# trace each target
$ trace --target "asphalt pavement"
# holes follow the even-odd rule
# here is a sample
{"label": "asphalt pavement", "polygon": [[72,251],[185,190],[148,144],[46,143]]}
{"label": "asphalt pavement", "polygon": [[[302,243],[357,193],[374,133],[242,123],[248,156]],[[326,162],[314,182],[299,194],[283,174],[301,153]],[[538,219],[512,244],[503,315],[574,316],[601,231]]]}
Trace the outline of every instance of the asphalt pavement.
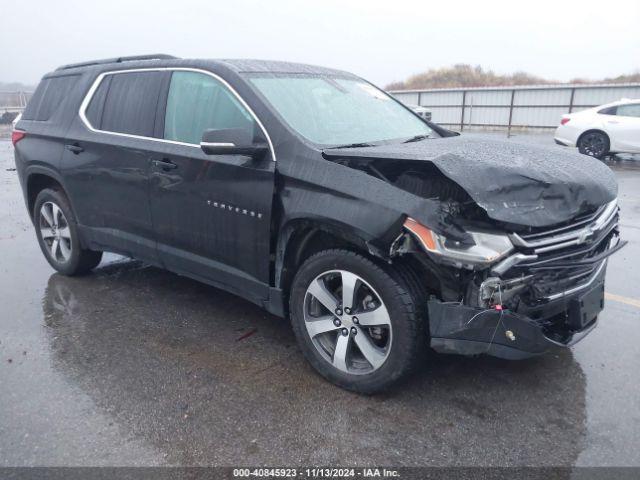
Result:
{"label": "asphalt pavement", "polygon": [[[322,380],[303,360],[288,323],[231,294],[135,261],[109,254],[92,275],[72,279],[54,273],[42,256],[20,192],[10,142],[0,140],[0,466],[137,465],[265,465],[522,466],[533,465],[558,466],[592,465],[640,466],[640,163],[631,159],[608,162],[619,180],[623,236],[630,244],[611,259],[608,270],[606,308],[595,331],[571,349],[556,349],[541,357],[515,362],[484,357],[470,358],[433,354],[412,378],[389,393],[370,397],[348,393]],[[512,141],[552,142],[549,136],[513,136]]]}

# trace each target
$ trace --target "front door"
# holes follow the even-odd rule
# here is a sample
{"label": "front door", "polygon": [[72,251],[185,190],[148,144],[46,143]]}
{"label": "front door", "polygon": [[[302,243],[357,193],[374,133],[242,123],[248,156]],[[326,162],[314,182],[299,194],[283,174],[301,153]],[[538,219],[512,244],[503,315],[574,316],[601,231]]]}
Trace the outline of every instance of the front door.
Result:
{"label": "front door", "polygon": [[255,136],[264,135],[252,114],[226,86],[212,75],[190,71],[173,71],[169,87],[161,134],[164,139],[172,142],[163,153],[154,154],[151,158],[150,187],[151,213],[161,260],[171,270],[184,273],[256,297],[265,297],[269,281],[271,217],[275,165],[270,153],[261,158],[254,158],[244,155],[206,155],[199,146],[203,132],[208,129],[242,128],[250,130]]}

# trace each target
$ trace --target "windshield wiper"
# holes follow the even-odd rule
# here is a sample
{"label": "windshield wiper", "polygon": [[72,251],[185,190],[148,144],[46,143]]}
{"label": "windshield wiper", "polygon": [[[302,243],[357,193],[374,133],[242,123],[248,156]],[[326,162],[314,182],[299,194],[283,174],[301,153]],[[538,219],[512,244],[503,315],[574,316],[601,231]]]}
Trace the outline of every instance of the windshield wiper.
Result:
{"label": "windshield wiper", "polygon": [[424,134],[420,134],[422,135],[417,135],[401,143],[408,143],[420,141],[426,139],[431,138],[430,135]]}
{"label": "windshield wiper", "polygon": [[328,147],[327,149],[337,149],[354,148],[367,147],[371,147],[376,146],[376,145],[368,143],[355,143],[336,146],[332,147]]}

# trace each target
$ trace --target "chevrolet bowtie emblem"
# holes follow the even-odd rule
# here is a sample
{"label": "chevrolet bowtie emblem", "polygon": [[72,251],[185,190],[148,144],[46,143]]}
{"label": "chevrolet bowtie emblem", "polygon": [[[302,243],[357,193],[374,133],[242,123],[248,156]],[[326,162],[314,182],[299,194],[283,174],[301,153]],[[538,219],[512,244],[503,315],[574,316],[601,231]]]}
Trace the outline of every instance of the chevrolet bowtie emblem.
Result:
{"label": "chevrolet bowtie emblem", "polygon": [[581,232],[577,240],[577,244],[579,245],[587,242],[590,241],[594,233],[594,231],[589,229],[590,230],[585,230]]}

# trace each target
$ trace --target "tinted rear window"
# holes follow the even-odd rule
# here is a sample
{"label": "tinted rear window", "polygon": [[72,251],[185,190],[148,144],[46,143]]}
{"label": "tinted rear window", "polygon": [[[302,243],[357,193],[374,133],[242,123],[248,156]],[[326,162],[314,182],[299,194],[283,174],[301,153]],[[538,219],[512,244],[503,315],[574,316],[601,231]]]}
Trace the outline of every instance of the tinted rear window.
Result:
{"label": "tinted rear window", "polygon": [[53,114],[69,94],[79,77],[77,74],[69,76],[46,78],[41,81],[35,92],[24,111],[22,119],[26,120],[46,121],[50,119]]}
{"label": "tinted rear window", "polygon": [[[162,72],[139,72],[135,73],[122,73],[110,75],[111,79],[107,90],[100,92],[100,88],[95,92],[100,95],[107,93],[101,115],[100,125],[92,124],[96,128],[106,131],[142,136],[152,137],[154,132],[154,125],[159,96],[162,84],[163,76]],[[99,116],[99,109],[96,105],[95,111],[90,112],[95,118]],[[94,97],[98,103],[99,98]]]}

